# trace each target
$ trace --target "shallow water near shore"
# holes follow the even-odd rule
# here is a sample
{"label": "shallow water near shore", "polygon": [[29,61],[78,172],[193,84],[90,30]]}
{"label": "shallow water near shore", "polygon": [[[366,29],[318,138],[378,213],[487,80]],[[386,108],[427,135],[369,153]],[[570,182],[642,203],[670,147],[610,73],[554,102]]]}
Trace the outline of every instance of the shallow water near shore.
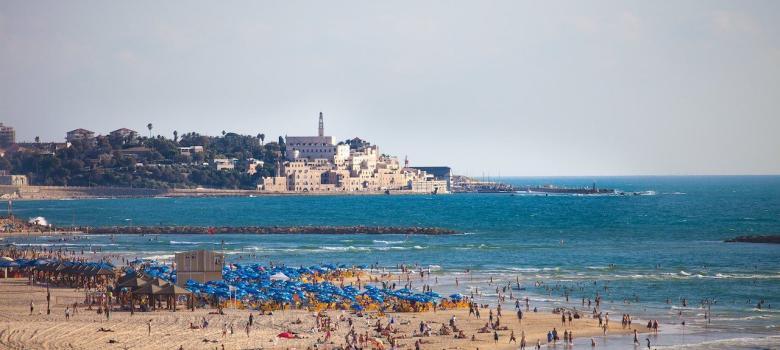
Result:
{"label": "shallow water near shore", "polygon": [[[495,288],[511,283],[526,288],[512,293],[531,298],[532,302],[545,310],[558,306],[585,308],[580,300],[601,293],[615,323],[621,313],[630,313],[645,319],[661,319],[664,332],[651,340],[654,347],[696,343],[699,348],[778,349],[779,338],[765,338],[780,331],[780,245],[723,243],[724,239],[741,234],[780,234],[780,176],[732,176],[728,177],[635,177],[595,178],[598,186],[646,194],[626,196],[538,196],[499,194],[475,194],[400,196],[283,196],[244,198],[159,198],[14,202],[14,214],[23,217],[42,216],[55,225],[121,226],[126,225],[281,225],[344,225],[433,226],[455,229],[462,233],[452,236],[364,235],[89,235],[62,242],[53,237],[7,237],[2,243],[82,250],[137,257],[171,258],[174,252],[195,249],[223,249],[231,262],[273,261],[298,266],[323,262],[350,265],[375,264],[393,269],[398,264],[417,264],[434,272],[433,289],[445,293],[473,293],[484,302],[495,302]],[[503,180],[520,185],[553,184],[590,187],[593,178],[512,178]],[[626,349],[622,337],[600,344],[600,348]],[[716,300],[706,321],[700,299]],[[685,336],[679,325],[686,320]],[[756,307],[760,299],[765,301],[761,310]],[[683,297],[689,302],[687,307],[680,305]],[[565,301],[564,290],[568,290],[569,302]],[[513,303],[504,306],[512,311]]]}

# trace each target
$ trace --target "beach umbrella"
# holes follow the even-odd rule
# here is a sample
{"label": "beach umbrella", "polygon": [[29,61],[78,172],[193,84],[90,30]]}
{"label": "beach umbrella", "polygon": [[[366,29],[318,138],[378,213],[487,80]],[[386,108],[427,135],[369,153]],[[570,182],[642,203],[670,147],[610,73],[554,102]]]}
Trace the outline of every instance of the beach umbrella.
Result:
{"label": "beach umbrella", "polygon": [[438,293],[431,291],[429,291],[425,293],[424,294],[432,298],[441,298],[441,297]]}
{"label": "beach umbrella", "polygon": [[270,280],[273,281],[289,281],[290,279],[288,276],[281,272],[277,272],[277,273],[271,276],[270,275]]}
{"label": "beach umbrella", "polygon": [[137,288],[145,285],[149,283],[148,282],[140,278],[132,278],[124,281],[119,284],[120,287]]}
{"label": "beach umbrella", "polygon": [[114,275],[114,271],[110,269],[104,268],[100,268],[93,274],[98,275]]}
{"label": "beach umbrella", "polygon": [[179,295],[190,294],[192,293],[188,290],[182,287],[180,287],[174,284],[171,284],[166,287],[162,288],[162,289],[159,293],[159,294],[164,295]]}
{"label": "beach umbrella", "polygon": [[148,283],[133,291],[133,295],[134,294],[159,295],[162,290],[162,287],[149,283]]}
{"label": "beach umbrella", "polygon": [[170,283],[160,278],[156,278],[148,282],[150,283],[157,286],[164,287],[169,285]]}
{"label": "beach umbrella", "polygon": [[1,258],[0,259],[0,260],[7,261],[14,261],[14,259],[10,257],[3,257]]}

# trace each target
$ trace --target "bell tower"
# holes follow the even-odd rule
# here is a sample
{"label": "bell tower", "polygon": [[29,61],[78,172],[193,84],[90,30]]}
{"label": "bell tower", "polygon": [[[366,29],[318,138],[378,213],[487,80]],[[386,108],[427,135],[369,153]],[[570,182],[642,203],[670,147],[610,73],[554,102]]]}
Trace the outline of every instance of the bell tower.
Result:
{"label": "bell tower", "polygon": [[324,127],[323,114],[321,111],[319,114],[319,122],[318,135],[319,137],[323,137],[324,135]]}

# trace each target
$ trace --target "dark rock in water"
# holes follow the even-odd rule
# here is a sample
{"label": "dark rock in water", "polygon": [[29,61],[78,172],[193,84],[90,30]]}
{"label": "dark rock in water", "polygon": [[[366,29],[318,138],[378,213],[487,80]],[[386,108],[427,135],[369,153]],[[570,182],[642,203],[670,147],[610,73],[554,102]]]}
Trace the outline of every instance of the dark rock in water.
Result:
{"label": "dark rock in water", "polygon": [[725,242],[729,242],[752,243],[761,243],[780,244],[780,235],[751,235],[747,236],[740,236],[733,238],[725,240]]}
{"label": "dark rock in water", "polygon": [[249,234],[407,234],[430,235],[444,235],[457,234],[456,230],[434,227],[403,227],[381,226],[217,226],[213,227],[199,226],[114,226],[110,227],[80,227],[75,230],[95,234],[222,234],[226,233]]}

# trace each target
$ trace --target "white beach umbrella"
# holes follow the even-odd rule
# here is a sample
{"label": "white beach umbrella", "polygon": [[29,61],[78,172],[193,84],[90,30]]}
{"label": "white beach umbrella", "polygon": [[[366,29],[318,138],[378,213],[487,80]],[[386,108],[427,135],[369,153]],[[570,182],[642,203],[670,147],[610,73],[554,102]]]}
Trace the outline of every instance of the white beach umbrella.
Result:
{"label": "white beach umbrella", "polygon": [[270,280],[273,281],[286,281],[290,280],[290,278],[281,272],[279,272],[275,274],[271,276],[270,275]]}
{"label": "white beach umbrella", "polygon": [[13,258],[9,257],[3,257],[1,258],[0,259],[0,260],[7,261],[16,261]]}

